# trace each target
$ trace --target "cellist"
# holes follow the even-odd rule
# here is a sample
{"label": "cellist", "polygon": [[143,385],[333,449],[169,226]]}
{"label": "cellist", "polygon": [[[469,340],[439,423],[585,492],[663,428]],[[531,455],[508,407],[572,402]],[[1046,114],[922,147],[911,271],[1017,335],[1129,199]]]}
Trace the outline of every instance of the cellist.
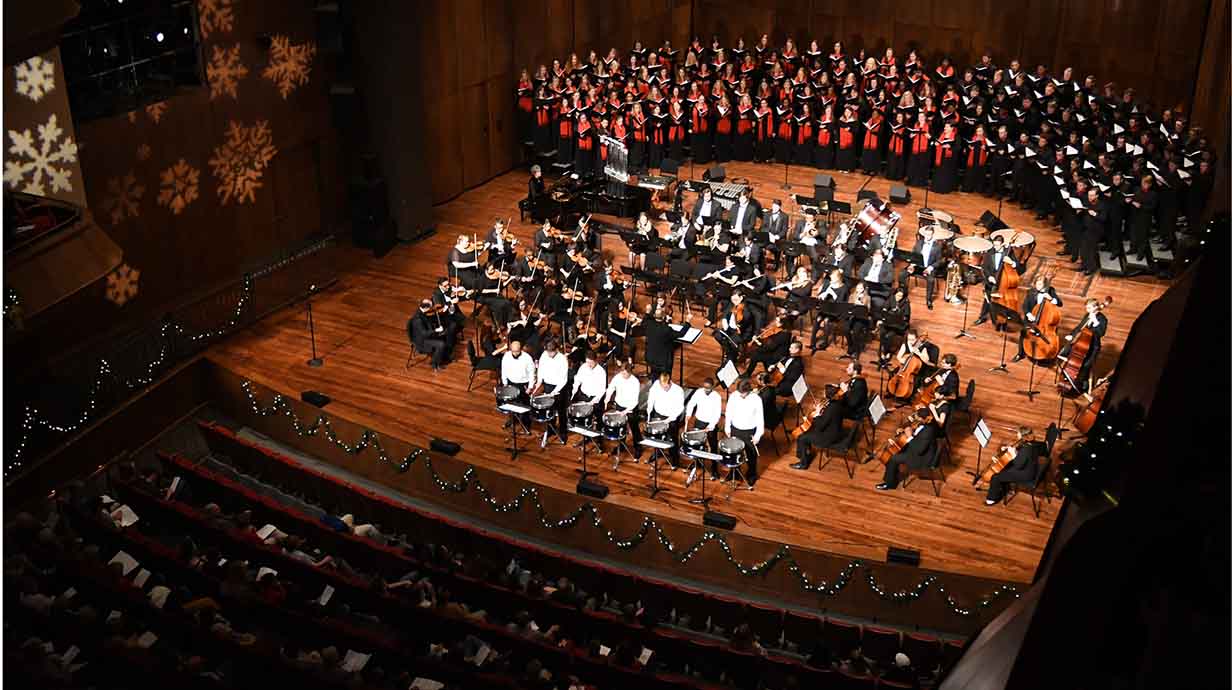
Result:
{"label": "cellist", "polygon": [[882,482],[875,486],[875,490],[886,491],[896,488],[900,480],[900,466],[905,466],[909,469],[923,469],[931,464],[939,439],[943,434],[944,425],[952,403],[943,398],[939,389],[930,404],[917,410],[907,419],[902,432],[908,440],[899,451],[893,454],[886,463]]}
{"label": "cellist", "polygon": [[1034,441],[1032,429],[1021,425],[1017,431],[1017,437],[1014,444],[1001,449],[1002,458],[1008,454],[1009,462],[1004,468],[992,475],[985,502],[985,506],[992,506],[999,502],[1004,495],[1007,484],[1033,480],[1038,472],[1038,462],[1041,455],[1046,454],[1047,450],[1044,444]]}
{"label": "cellist", "polygon": [[1018,351],[1012,362],[1018,362],[1026,357],[1023,344],[1029,327],[1036,326],[1037,313],[1041,312],[1041,305],[1046,301],[1050,302],[1057,307],[1063,306],[1063,302],[1051,285],[1049,279],[1043,275],[1037,275],[1033,284],[1024,297],[1021,307],[1021,312],[1024,317],[1023,326],[1020,332],[1018,344]]}
{"label": "cellist", "polygon": [[857,419],[864,411],[868,402],[868,386],[866,381],[861,375],[862,367],[860,363],[854,360],[848,363],[846,370],[846,379],[838,385],[837,390],[828,403],[815,407],[810,428],[796,438],[796,462],[789,466],[793,469],[806,470],[811,465],[813,448],[829,446],[842,437],[842,419]]}
{"label": "cellist", "polygon": [[1097,358],[1100,349],[1101,339],[1106,333],[1108,326],[1108,318],[1102,314],[1102,304],[1093,298],[1088,298],[1085,304],[1086,315],[1065,338],[1066,343],[1062,348],[1059,356],[1068,358],[1073,343],[1085,330],[1089,330],[1091,337],[1090,344],[1084,356],[1079,369],[1078,376],[1071,382],[1080,393],[1089,391],[1090,371]]}
{"label": "cellist", "polygon": [[[939,356],[939,347],[919,336],[916,330],[912,329],[907,331],[906,337],[894,358],[897,363],[895,371],[886,387],[888,394],[900,398],[911,398],[924,371],[936,367]],[[907,374],[903,367],[907,367],[913,356],[920,360],[921,366],[911,377],[909,381],[902,381],[903,387],[895,393],[895,379],[900,373]]]}

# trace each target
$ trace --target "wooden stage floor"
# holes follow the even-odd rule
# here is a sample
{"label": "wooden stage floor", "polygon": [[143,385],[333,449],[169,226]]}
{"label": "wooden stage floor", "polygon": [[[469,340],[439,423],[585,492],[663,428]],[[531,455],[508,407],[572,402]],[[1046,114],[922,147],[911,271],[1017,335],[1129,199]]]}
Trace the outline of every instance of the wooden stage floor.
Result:
{"label": "wooden stage floor", "polygon": [[[313,300],[318,351],[326,362],[322,368],[308,368],[309,342],[303,305],[288,307],[214,347],[208,356],[233,371],[292,396],[313,388],[334,399],[326,411],[424,446],[433,435],[461,442],[466,461],[571,492],[577,480],[578,450],[553,443],[510,461],[487,374],[477,376],[475,389],[468,393],[464,344],[459,344],[455,362],[436,375],[425,364],[406,371],[406,320],[443,271],[446,255],[457,233],[485,232],[495,217],[514,217],[514,231],[525,242],[532,237],[534,226],[517,222],[516,202],[526,194],[525,173],[514,170],[435,209],[436,235],[415,245],[399,246],[379,261],[358,250],[343,250],[348,264],[337,284]],[[966,472],[975,468],[978,446],[964,420],[952,430],[954,452],[939,499],[923,479],[895,492],[875,492],[883,467],[877,463],[862,464],[850,480],[838,458],[824,470],[792,471],[793,447],[779,436],[780,454],[763,438],[760,481],[753,492],[720,493],[712,508],[738,517],[737,531],[775,541],[877,561],[884,560],[887,545],[918,549],[925,568],[1026,583],[1033,575],[1060,506],[1056,499],[1036,518],[1025,495],[1004,506],[984,507],[982,490],[974,489]],[[913,326],[926,330],[943,351],[958,354],[963,390],[971,377],[978,381],[974,408],[994,432],[993,445],[1009,440],[1013,426],[1024,422],[1041,432],[1058,416],[1059,397],[1051,385],[1052,370],[1037,370],[1037,388],[1044,392],[1032,402],[1016,391],[1027,387],[1028,361],[1009,365],[1009,374],[987,372],[1000,361],[1001,340],[988,323],[972,329],[977,339],[953,339],[962,324],[962,308],[938,300],[934,311],[925,310],[922,285],[913,292]],[[1110,327],[1095,373],[1102,375],[1113,366],[1135,317],[1168,286],[1153,278],[1086,277],[1055,257],[1060,230],[1039,227],[1032,214],[1007,203],[1001,212],[1005,222],[1038,238],[1026,273],[1056,268],[1055,286],[1065,302],[1063,328],[1073,327],[1085,296],[1116,297],[1108,311]],[[700,508],[686,501],[699,493],[699,483],[683,488],[684,472],[660,474],[664,492],[648,499],[647,466],[623,462],[615,472],[606,461],[592,464],[611,491],[607,500],[659,515],[700,523]],[[727,178],[748,177],[760,201],[784,198],[782,166],[728,163]],[[996,201],[973,194],[930,195],[929,206],[951,213],[967,233],[984,210],[996,211]],[[688,350],[686,382],[695,385],[719,365],[719,348],[705,336]],[[839,379],[846,362],[837,360],[838,347],[807,358],[806,375],[811,388]],[[896,209],[902,214],[899,243],[910,248],[924,192],[913,189],[913,203]],[[837,199],[852,202],[867,176],[837,173]],[[814,169],[791,168],[792,191],[810,191]],[[905,409],[880,423],[879,442],[901,420]],[[624,263],[625,250],[618,237],[607,236],[604,244]],[[865,186],[888,199],[889,181],[876,177]],[[876,370],[871,368],[870,387],[877,390]],[[1058,454],[1072,439],[1072,434],[1058,443]],[[693,324],[700,326],[704,315],[694,312]],[[1006,361],[1015,353],[1011,339]],[[1067,401],[1066,418],[1075,410]]]}

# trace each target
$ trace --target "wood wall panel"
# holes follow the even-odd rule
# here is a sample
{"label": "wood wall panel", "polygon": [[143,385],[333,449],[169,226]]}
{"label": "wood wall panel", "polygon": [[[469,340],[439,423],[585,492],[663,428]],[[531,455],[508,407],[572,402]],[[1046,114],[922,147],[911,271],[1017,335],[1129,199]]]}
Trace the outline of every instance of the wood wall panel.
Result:
{"label": "wood wall panel", "polygon": [[460,124],[462,163],[462,184],[467,188],[480,184],[490,177],[490,160],[488,144],[489,130],[487,87],[483,83],[472,86],[468,86],[463,89],[460,100],[461,115]]}
{"label": "wood wall panel", "polygon": [[485,81],[488,74],[488,66],[484,18],[486,9],[482,0],[458,0],[453,3],[454,33],[455,40],[450,43],[456,52],[458,71],[458,84],[463,87],[470,87]]}
{"label": "wood wall panel", "polygon": [[486,82],[488,111],[489,176],[494,176],[511,168],[515,162],[515,154],[518,150],[518,146],[514,111],[515,107],[515,94],[509,85],[517,80],[518,75],[514,73],[506,73],[494,77]]}
{"label": "wood wall panel", "polygon": [[522,66],[515,65],[513,60],[514,42],[512,35],[513,12],[510,0],[484,0],[484,25],[485,45],[487,52],[488,75],[512,73],[512,84],[516,79]]}

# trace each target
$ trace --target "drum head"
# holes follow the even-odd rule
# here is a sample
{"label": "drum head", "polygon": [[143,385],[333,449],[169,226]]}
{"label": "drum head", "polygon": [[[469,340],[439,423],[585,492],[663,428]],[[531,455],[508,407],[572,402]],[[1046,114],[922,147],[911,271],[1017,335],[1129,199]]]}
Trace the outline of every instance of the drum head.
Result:
{"label": "drum head", "polygon": [[719,440],[719,451],[724,455],[736,455],[743,451],[745,447],[745,443],[741,438],[730,437]]}
{"label": "drum head", "polygon": [[1025,231],[1020,231],[1012,229],[1002,229],[991,233],[989,238],[995,238],[1000,237],[1008,245],[1015,248],[1025,247],[1034,244],[1035,240],[1033,235]]}
{"label": "drum head", "polygon": [[941,223],[949,224],[953,224],[953,216],[946,212],[934,209],[930,211],[933,219]]}
{"label": "drum head", "polygon": [[657,421],[647,422],[645,429],[647,436],[661,436],[666,434],[670,425],[667,420],[655,420]]}
{"label": "drum head", "polygon": [[593,413],[593,404],[586,402],[572,403],[568,409],[568,414],[571,419],[578,419],[588,417]]}
{"label": "drum head", "polygon": [[518,388],[514,386],[502,386],[497,389],[496,394],[497,399],[503,402],[513,400],[519,397],[520,392]]}
{"label": "drum head", "polygon": [[992,242],[983,238],[973,237],[960,237],[954,240],[954,245],[959,249],[965,252],[970,252],[974,253],[985,252],[992,248]]}
{"label": "drum head", "polygon": [[612,411],[604,414],[602,418],[603,425],[608,428],[623,428],[627,422],[627,413],[622,411]]}
{"label": "drum head", "polygon": [[542,395],[531,398],[531,404],[532,408],[539,410],[552,408],[555,405],[556,397],[552,395]]}
{"label": "drum head", "polygon": [[706,444],[708,433],[704,430],[693,430],[683,433],[683,439],[685,444],[694,447],[704,446]]}
{"label": "drum head", "polygon": [[934,241],[948,241],[954,237],[954,232],[940,225],[933,224],[927,227],[932,227]]}

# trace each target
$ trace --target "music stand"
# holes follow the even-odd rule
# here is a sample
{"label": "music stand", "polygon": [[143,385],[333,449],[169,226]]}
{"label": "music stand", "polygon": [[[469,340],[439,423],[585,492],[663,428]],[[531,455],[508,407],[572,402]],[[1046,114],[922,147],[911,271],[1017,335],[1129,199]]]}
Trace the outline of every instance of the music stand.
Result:
{"label": "music stand", "polygon": [[[1005,360],[1005,356],[1011,324],[1022,327],[1022,317],[1017,311],[993,301],[989,300],[990,319],[995,323],[999,314],[1005,321],[1003,332],[1003,344],[1000,359],[1000,364],[987,370],[991,372],[1009,373]],[[1032,359],[1032,368],[1036,364]]]}
{"label": "music stand", "polygon": [[680,365],[680,369],[678,383],[683,386],[683,381],[685,366],[685,346],[694,344],[701,337],[701,330],[686,323],[682,324],[672,324],[670,327],[676,335],[674,342],[678,344],[674,347],[679,351]]}
{"label": "music stand", "polygon": [[653,452],[648,462],[652,465],[652,483],[649,497],[652,498],[662,490],[658,483],[659,463],[660,458],[670,461],[664,452],[666,450],[672,448],[672,444],[667,442],[644,438],[638,444],[652,449]]}
{"label": "music stand", "polygon": [[[704,510],[708,510],[709,503],[714,499],[706,495],[706,479],[709,472],[704,464],[708,460],[715,464],[723,457],[719,455],[705,450],[689,449],[684,452],[693,462],[689,473],[700,471],[702,480],[701,485],[701,497],[687,500],[691,504],[698,504],[703,506]],[[686,485],[690,482],[686,478]]]}
{"label": "music stand", "polygon": [[[1034,390],[1033,386],[1034,380],[1034,374],[1037,364],[1034,358],[1028,358],[1031,362],[1029,373],[1028,385],[1026,390],[1017,390],[1016,393],[1025,394],[1029,400],[1033,402],[1034,396],[1040,394],[1041,391]],[[1004,346],[1003,351],[1002,360],[1004,360]]]}
{"label": "music stand", "polygon": [[530,408],[514,403],[504,403],[497,406],[499,410],[508,415],[512,423],[510,426],[512,434],[511,437],[512,445],[504,449],[510,453],[510,461],[516,460],[518,455],[526,450],[518,448],[518,428],[521,427],[523,431],[529,435],[530,431],[524,425],[522,421],[521,415],[530,412]]}
{"label": "music stand", "polygon": [[583,441],[580,445],[581,451],[581,460],[582,468],[574,471],[581,473],[580,481],[598,473],[588,471],[587,462],[587,447],[589,443],[600,436],[600,433],[585,427],[577,426],[569,426],[568,430],[583,437]]}
{"label": "music stand", "polygon": [[969,301],[967,297],[967,290],[970,287],[965,278],[962,280],[963,288],[962,286],[963,316],[963,322],[959,332],[955,334],[954,338],[959,339],[966,337],[976,341],[978,338],[966,330],[968,315],[968,307]]}
{"label": "music stand", "polygon": [[981,474],[981,469],[982,449],[986,447],[991,437],[991,433],[986,424],[984,419],[980,418],[971,432],[976,439],[978,444],[977,455],[977,464],[974,472],[968,471],[967,473],[973,476],[972,485],[974,486],[978,484]]}

